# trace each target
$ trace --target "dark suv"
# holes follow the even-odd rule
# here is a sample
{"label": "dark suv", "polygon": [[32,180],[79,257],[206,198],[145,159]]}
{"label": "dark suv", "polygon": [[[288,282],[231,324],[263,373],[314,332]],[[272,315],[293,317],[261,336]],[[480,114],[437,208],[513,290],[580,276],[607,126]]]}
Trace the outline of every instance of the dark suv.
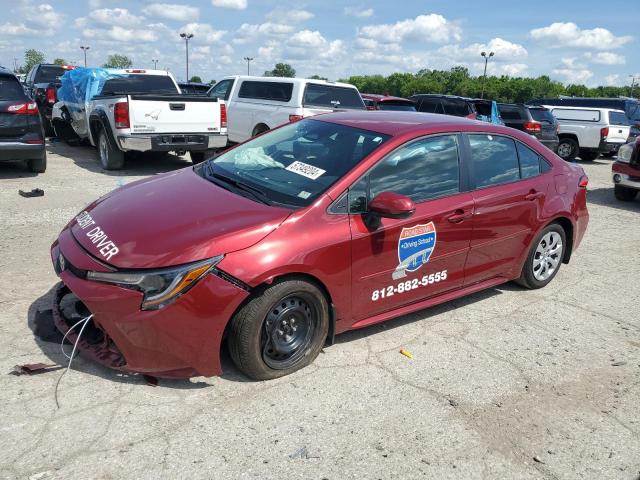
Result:
{"label": "dark suv", "polygon": [[474,119],[478,117],[472,99],[463,97],[439,94],[416,94],[408,98],[415,102],[417,111],[427,113],[432,113],[449,115]]}
{"label": "dark suv", "polygon": [[77,68],[72,65],[42,64],[37,64],[29,71],[24,82],[24,87],[27,94],[36,102],[42,121],[46,135],[50,136],[55,134],[51,124],[51,117],[53,105],[57,102],[57,90],[60,85],[60,77],[68,71]]}
{"label": "dark suv", "polygon": [[549,109],[539,106],[530,106],[522,104],[510,104],[500,103],[498,107],[500,114],[506,126],[526,132],[535,137],[548,148],[556,153],[559,141],[557,133],[558,129],[557,121]]}
{"label": "dark suv", "polygon": [[37,104],[28,97],[16,76],[10,71],[0,67],[0,162],[27,160],[29,168],[32,172],[44,172],[46,168],[46,157],[44,135]]}

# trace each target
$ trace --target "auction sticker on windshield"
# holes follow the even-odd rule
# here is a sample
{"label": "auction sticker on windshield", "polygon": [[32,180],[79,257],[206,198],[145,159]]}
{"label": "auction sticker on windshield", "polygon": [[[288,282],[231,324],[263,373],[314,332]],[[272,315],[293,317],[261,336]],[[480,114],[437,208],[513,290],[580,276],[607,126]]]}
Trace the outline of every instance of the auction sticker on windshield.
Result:
{"label": "auction sticker on windshield", "polygon": [[317,167],[299,161],[295,161],[285,168],[287,170],[293,172],[308,178],[314,180],[318,178],[326,172],[326,171]]}

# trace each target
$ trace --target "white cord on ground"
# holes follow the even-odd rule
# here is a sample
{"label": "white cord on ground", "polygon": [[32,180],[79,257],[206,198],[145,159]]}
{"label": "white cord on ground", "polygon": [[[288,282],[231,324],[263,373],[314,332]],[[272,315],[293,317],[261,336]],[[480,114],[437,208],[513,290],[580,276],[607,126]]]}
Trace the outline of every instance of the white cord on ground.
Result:
{"label": "white cord on ground", "polygon": [[92,318],[92,314],[87,317],[81,320],[69,329],[63,338],[62,344],[68,333],[80,323],[84,322],[79,332],[76,340],[70,357],[63,351],[64,354],[69,358],[69,362],[67,367],[62,373],[58,379],[55,386],[54,395],[57,408],[60,408],[57,395],[60,382],[64,375],[68,372],[70,368],[79,342],[84,329],[88,323]]}
{"label": "white cord on ground", "polygon": [[68,334],[78,325],[91,319],[92,315],[88,315],[90,316],[84,318],[80,320],[67,330],[67,331],[64,335],[61,344],[61,350],[63,354],[67,359],[71,359],[71,358],[64,350],[64,342]]}

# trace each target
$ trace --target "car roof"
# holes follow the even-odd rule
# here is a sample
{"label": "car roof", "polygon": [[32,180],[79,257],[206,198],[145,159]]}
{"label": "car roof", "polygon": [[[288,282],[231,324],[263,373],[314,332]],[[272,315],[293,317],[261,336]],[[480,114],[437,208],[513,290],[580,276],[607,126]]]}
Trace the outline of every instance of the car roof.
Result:
{"label": "car roof", "polygon": [[414,133],[426,133],[430,130],[437,131],[463,131],[470,130],[483,131],[513,135],[512,130],[485,122],[472,120],[462,117],[418,112],[396,111],[378,111],[352,110],[354,111],[337,112],[319,115],[311,118],[375,132],[387,135],[396,136]]}
{"label": "car roof", "polygon": [[288,77],[264,77],[256,76],[236,75],[224,77],[222,80],[230,79],[241,80],[245,80],[267,82],[283,82],[303,85],[310,83],[344,87],[356,89],[355,85],[339,82],[334,82],[318,79],[312,79]]}
{"label": "car roof", "polygon": [[425,94],[419,93],[421,94],[415,94],[410,97],[418,97],[439,98],[444,98],[464,101],[467,102],[473,101],[473,99],[466,97],[458,96],[454,95],[438,94]]}
{"label": "car roof", "polygon": [[13,77],[17,78],[15,74],[9,69],[5,67],[1,66],[0,67],[0,75],[4,76],[5,77]]}
{"label": "car roof", "polygon": [[551,110],[563,109],[561,110],[587,110],[610,111],[626,113],[623,110],[611,108],[603,107],[598,107],[576,106],[553,105],[543,106]]}
{"label": "car roof", "polygon": [[409,103],[416,103],[411,100],[401,97],[392,96],[388,95],[378,94],[360,93],[363,99],[373,100],[378,102],[391,101],[403,101]]}

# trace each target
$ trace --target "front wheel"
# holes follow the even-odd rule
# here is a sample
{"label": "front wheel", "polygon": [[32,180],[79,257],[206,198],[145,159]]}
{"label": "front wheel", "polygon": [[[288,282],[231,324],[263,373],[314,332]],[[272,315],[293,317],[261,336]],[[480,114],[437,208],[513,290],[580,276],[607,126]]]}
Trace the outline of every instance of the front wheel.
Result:
{"label": "front wheel", "polygon": [[98,146],[98,152],[101,165],[106,170],[118,170],[123,168],[125,157],[124,153],[111,144],[104,129],[101,129],[99,133]]}
{"label": "front wheel", "polygon": [[578,153],[579,149],[578,143],[574,140],[570,138],[561,138],[558,145],[557,152],[558,156],[567,161],[571,161],[574,160]]}
{"label": "front wheel", "polygon": [[544,228],[532,243],[520,277],[517,282],[530,289],[537,289],[546,286],[556,275],[562,263],[564,257],[566,241],[566,235],[564,229],[558,224],[553,223]]}
{"label": "front wheel", "polygon": [[629,202],[634,200],[636,198],[638,191],[635,189],[618,185],[614,185],[614,192],[615,198],[621,201]]}
{"label": "front wheel", "polygon": [[230,355],[237,368],[250,378],[257,380],[273,379],[290,374],[312,363],[322,348],[327,337],[329,322],[329,312],[327,300],[321,291],[313,284],[300,280],[288,280],[272,284],[260,294],[252,299],[239,310],[231,321],[228,340]]}

